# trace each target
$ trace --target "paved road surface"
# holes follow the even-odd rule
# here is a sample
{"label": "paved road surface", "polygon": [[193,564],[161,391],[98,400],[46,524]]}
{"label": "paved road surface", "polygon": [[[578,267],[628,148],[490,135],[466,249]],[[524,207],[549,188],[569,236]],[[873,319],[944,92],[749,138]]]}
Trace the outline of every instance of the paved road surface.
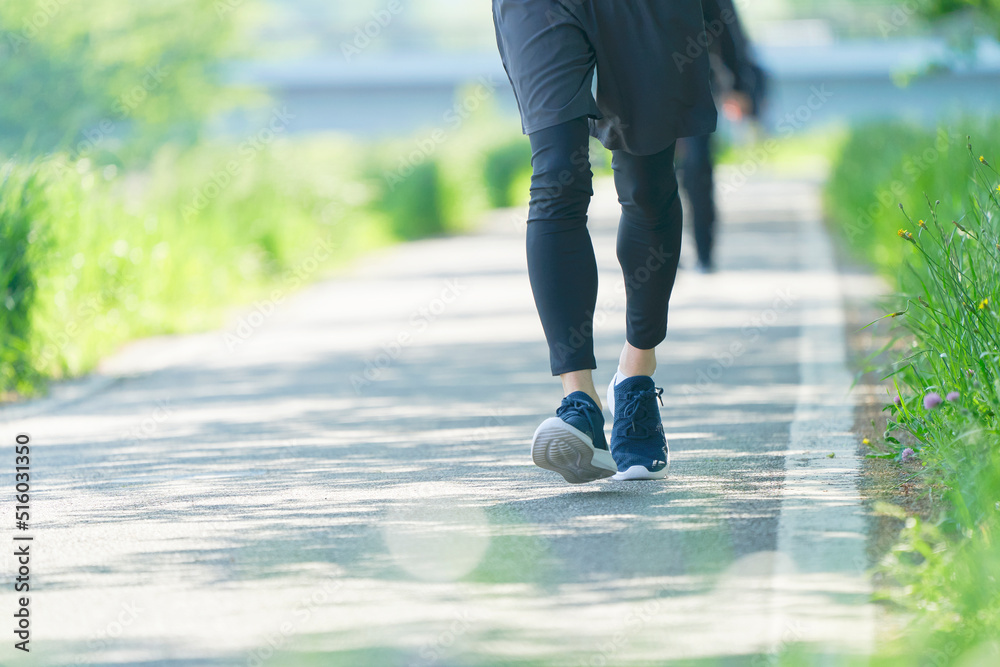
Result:
{"label": "paved road surface", "polygon": [[[0,437],[13,444],[15,433],[29,433],[33,444],[31,654],[15,652],[9,635],[0,652],[3,665],[367,665],[632,664],[763,665],[802,642],[818,654],[857,655],[871,651],[874,631],[863,557],[864,523],[855,488],[856,466],[838,282],[819,221],[817,181],[756,179],[725,197],[719,274],[681,273],[656,381],[666,389],[663,413],[674,459],[665,483],[600,482],[576,487],[531,464],[527,444],[535,426],[558,406],[560,387],[547,373],[547,354],[526,279],[520,213],[500,211],[476,236],[414,243],[384,251],[345,277],[315,286],[222,332],[137,345],[104,367],[123,378],[80,400],[0,411]],[[615,197],[605,181],[594,204],[592,225],[603,281],[597,316],[598,382],[609,380],[622,342],[624,295],[614,253]],[[6,554],[1,614],[14,613],[13,556]],[[3,464],[3,484],[13,485],[12,458]]]}

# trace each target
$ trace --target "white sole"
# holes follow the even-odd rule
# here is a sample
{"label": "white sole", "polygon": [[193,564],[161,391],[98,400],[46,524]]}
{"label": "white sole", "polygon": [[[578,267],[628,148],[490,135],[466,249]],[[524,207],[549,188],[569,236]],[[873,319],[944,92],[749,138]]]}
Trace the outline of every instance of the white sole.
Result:
{"label": "white sole", "polygon": [[[670,465],[669,448],[667,454],[667,466],[658,472],[651,472],[646,468],[642,466],[632,466],[628,469],[617,473],[611,478],[617,481],[627,481],[656,480],[665,478]],[[609,384],[606,396],[606,403],[612,415],[612,424],[614,419],[614,389],[615,385],[614,376]]]}
{"label": "white sole", "polygon": [[578,429],[556,417],[545,420],[536,430],[531,444],[531,454],[533,462],[539,467],[559,473],[568,483],[579,484],[610,477],[617,472],[617,467],[609,451],[594,448],[591,438]]}
{"label": "white sole", "polygon": [[665,478],[669,467],[669,461],[668,466],[657,472],[651,472],[646,468],[642,466],[632,466],[625,471],[619,472],[614,475],[611,479],[619,481],[661,480]]}

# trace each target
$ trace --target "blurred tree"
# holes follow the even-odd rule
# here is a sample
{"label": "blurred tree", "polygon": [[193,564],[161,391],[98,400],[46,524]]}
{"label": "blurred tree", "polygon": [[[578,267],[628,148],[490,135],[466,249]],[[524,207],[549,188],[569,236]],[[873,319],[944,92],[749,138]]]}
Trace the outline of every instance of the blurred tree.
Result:
{"label": "blurred tree", "polygon": [[[923,0],[922,2],[916,3],[921,13],[929,19],[933,19],[965,13],[973,15],[980,27],[986,27],[1000,40],[1000,0]],[[903,5],[912,4],[912,0],[900,0]]]}
{"label": "blurred tree", "polygon": [[229,103],[220,86],[220,60],[234,55],[243,17],[250,15],[256,0],[161,0],[155,3],[100,0],[79,3],[66,0],[22,0],[0,3],[0,153],[38,153],[67,148],[74,157],[95,156],[112,149],[124,160],[142,158],[165,140],[192,141],[198,136],[203,120]]}

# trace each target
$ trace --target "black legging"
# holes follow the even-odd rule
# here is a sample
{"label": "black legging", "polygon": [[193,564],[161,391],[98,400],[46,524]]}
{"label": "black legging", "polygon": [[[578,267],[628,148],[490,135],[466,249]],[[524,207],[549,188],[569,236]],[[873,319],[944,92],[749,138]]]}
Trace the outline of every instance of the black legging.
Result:
{"label": "black legging", "polygon": [[[587,227],[587,212],[593,192],[589,153],[589,130],[587,118],[580,118],[530,134],[533,172],[527,234],[527,251],[529,280],[550,351],[552,375],[596,367],[593,340],[593,318],[597,300],[598,274],[592,243]],[[652,349],[665,339],[668,305],[677,271],[682,231],[682,215],[674,166],[674,145],[659,153],[642,157],[614,150],[612,163],[622,214],[618,231],[617,254],[626,281],[626,340],[638,349]]]}
{"label": "black legging", "polygon": [[714,200],[713,166],[710,134],[680,139],[678,143],[680,153],[679,157],[681,169],[680,179],[691,205],[691,216],[699,262],[706,266],[712,266],[716,220]]}

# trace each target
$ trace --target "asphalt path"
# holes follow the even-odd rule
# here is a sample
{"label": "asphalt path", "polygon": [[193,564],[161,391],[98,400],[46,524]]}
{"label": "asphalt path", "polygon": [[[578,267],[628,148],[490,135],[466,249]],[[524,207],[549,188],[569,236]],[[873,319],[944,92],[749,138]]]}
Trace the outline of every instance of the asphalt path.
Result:
{"label": "asphalt path", "polygon": [[[31,436],[32,502],[31,543],[31,653],[16,651],[10,634],[0,651],[6,665],[615,665],[619,664],[768,665],[807,646],[802,664],[841,665],[873,649],[874,625],[864,554],[864,518],[856,487],[858,465],[844,344],[840,283],[820,221],[818,179],[743,178],[722,172],[720,271],[701,276],[685,256],[655,379],[665,390],[662,412],[672,454],[670,474],[662,482],[566,484],[559,475],[531,465],[530,434],[558,406],[562,389],[548,371],[547,352],[525,274],[523,210],[496,211],[474,235],[404,244],[370,256],[342,276],[255,306],[221,332],[138,342],[107,361],[87,390],[0,411],[0,437],[12,444],[18,432]],[[624,339],[624,288],[614,253],[617,207],[612,184],[602,181],[590,213],[601,278],[596,327],[599,386],[610,379]],[[1,614],[13,614],[15,558],[6,548]],[[6,488],[14,487],[12,453],[0,476]],[[5,539],[12,540],[12,505],[6,506]]]}

